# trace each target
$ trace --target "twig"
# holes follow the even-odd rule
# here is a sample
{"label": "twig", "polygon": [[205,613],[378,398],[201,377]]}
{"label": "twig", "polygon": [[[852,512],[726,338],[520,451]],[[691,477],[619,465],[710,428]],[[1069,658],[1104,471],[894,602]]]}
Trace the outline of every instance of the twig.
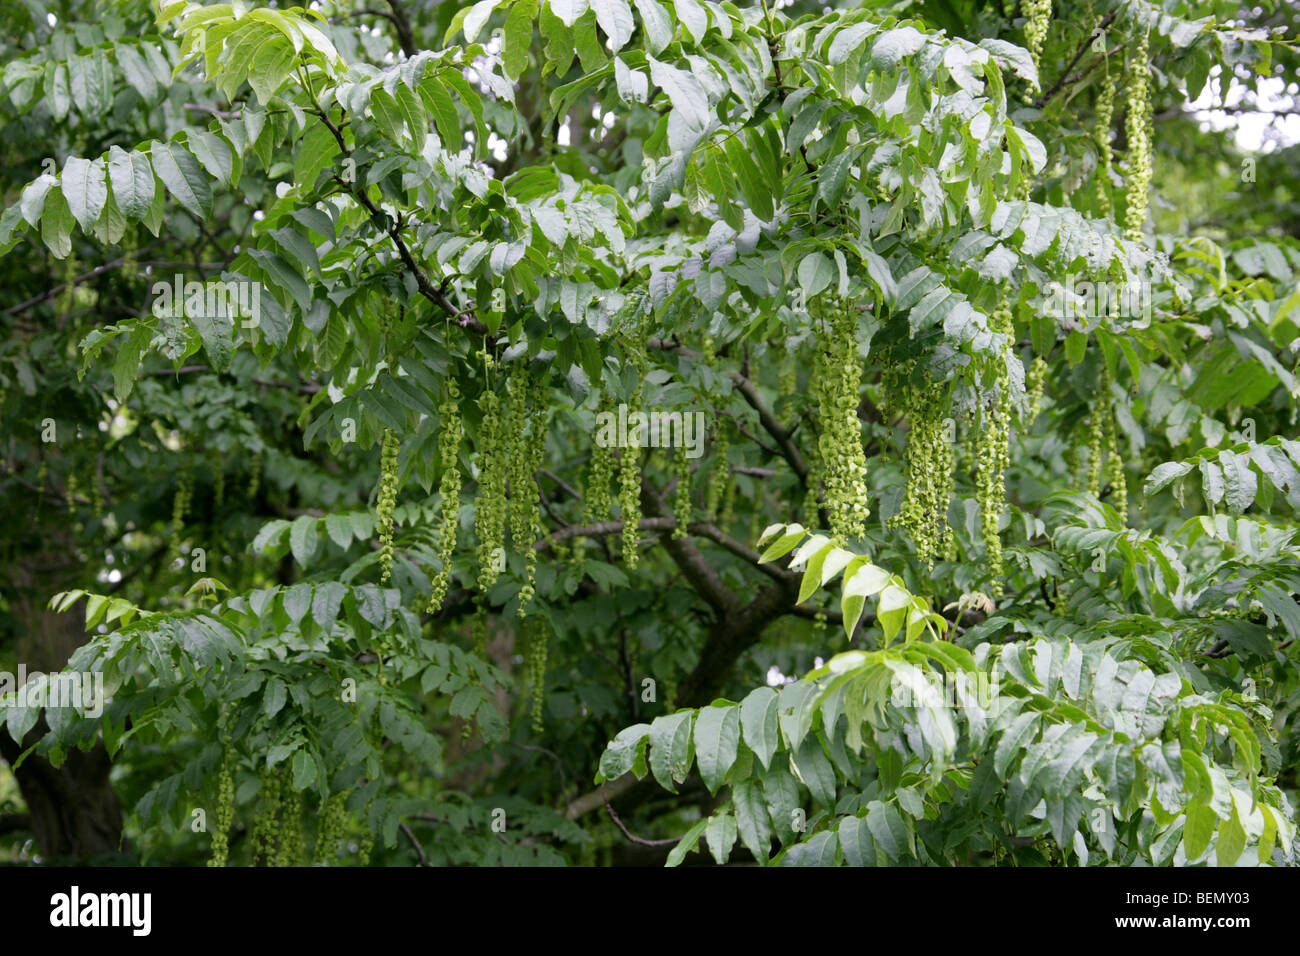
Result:
{"label": "twig", "polygon": [[600,792],[604,798],[605,807],[608,814],[618,828],[629,841],[639,845],[656,847],[676,845],[680,841],[675,839],[661,840],[649,840],[635,835],[625,826],[610,804],[607,792],[602,788]]}
{"label": "twig", "polygon": [[425,867],[429,867],[430,865],[423,847],[413,832],[405,821],[400,821],[399,827],[405,835],[416,851],[419,859],[419,865]]}
{"label": "twig", "polygon": [[1067,82],[1070,72],[1084,55],[1087,50],[1115,19],[1119,12],[1117,8],[1106,15],[1081,43],[1074,56],[1062,72],[1056,83],[1047,93],[1043,95],[1035,105],[1041,109],[1054,98]]}

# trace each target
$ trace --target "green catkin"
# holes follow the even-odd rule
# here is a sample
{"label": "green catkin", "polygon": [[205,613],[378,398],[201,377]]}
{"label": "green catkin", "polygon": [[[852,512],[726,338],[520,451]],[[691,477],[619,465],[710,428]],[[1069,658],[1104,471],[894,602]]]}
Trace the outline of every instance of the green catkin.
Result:
{"label": "green catkin", "polygon": [[370,818],[373,801],[373,797],[366,805],[362,814],[363,834],[358,842],[358,866],[368,866],[374,846],[374,838],[370,828]]}
{"label": "green catkin", "polygon": [[722,502],[716,524],[723,530],[730,530],[734,519],[734,509],[737,493],[737,481],[728,468],[728,480],[723,495]]}
{"label": "green catkin", "polygon": [[392,429],[385,429],[381,447],[380,480],[376,502],[376,529],[381,545],[379,560],[381,570],[380,583],[385,585],[389,582],[394,561],[394,523],[393,516],[397,498],[399,441]]}
{"label": "green catkin", "polygon": [[728,458],[729,452],[729,437],[725,421],[720,419],[716,421],[714,440],[714,455],[712,465],[707,478],[705,493],[705,513],[710,521],[717,521],[726,489],[731,478]]}
{"label": "green catkin", "polygon": [[686,538],[693,511],[691,492],[691,479],[690,462],[684,442],[679,444],[674,450],[674,472],[676,480],[674,503],[674,512],[676,524],[672,534],[673,539]]}
{"label": "green catkin", "polygon": [[531,725],[534,732],[541,733],[544,729],[545,674],[549,647],[549,631],[545,621],[535,616],[529,620],[525,628],[527,636],[526,659],[526,678],[530,686],[531,694]]}
{"label": "green catkin", "polygon": [[447,378],[447,398],[439,406],[441,425],[439,436],[439,453],[443,468],[438,490],[441,498],[438,540],[439,567],[431,582],[431,595],[425,611],[429,614],[436,614],[441,608],[449,587],[452,559],[458,535],[461,480],[459,461],[459,450],[462,433],[459,390],[453,378]]}
{"label": "green catkin", "polygon": [[1099,204],[1104,216],[1109,219],[1113,213],[1110,189],[1113,158],[1111,142],[1116,86],[1115,78],[1107,65],[1107,72],[1097,98],[1096,111],[1095,139],[1098,150],[1098,166],[1096,177]]}
{"label": "green catkin", "polygon": [[676,712],[676,702],[678,686],[676,680],[670,676],[666,676],[660,682],[660,694],[659,701],[663,704],[665,714],[670,714]]}
{"label": "green catkin", "polygon": [[[1080,437],[1081,428],[1076,428],[1071,435],[1071,443],[1067,468],[1072,485],[1077,488],[1086,488],[1087,484],[1088,462],[1088,452],[1086,436]],[[1083,424],[1083,431],[1087,429],[1088,423],[1086,419]]]}
{"label": "green catkin", "polygon": [[480,599],[476,604],[475,614],[472,623],[472,650],[475,655],[485,659],[487,655],[487,610],[485,605]]}
{"label": "green catkin", "polygon": [[331,859],[337,855],[337,851],[345,836],[347,822],[346,799],[345,794],[333,794],[323,800],[318,814],[319,826],[313,856],[313,862],[318,865],[328,865]]}
{"label": "green catkin", "polygon": [[135,227],[127,226],[121,238],[120,245],[123,251],[121,273],[128,281],[134,279],[138,267],[137,262],[138,243]]}
{"label": "green catkin", "polygon": [[250,474],[247,492],[248,499],[255,499],[259,490],[263,464],[261,453],[252,457],[250,464]]}
{"label": "green catkin", "polygon": [[1090,494],[1099,497],[1103,487],[1103,480],[1110,485],[1112,503],[1123,522],[1127,523],[1127,490],[1123,463],[1118,452],[1115,415],[1109,369],[1103,366],[1096,395],[1094,399],[1089,434],[1089,456],[1088,489]]}
{"label": "green catkin", "polygon": [[810,416],[808,428],[812,436],[806,454],[807,473],[804,496],[801,508],[804,522],[810,527],[816,527],[820,520],[819,512],[822,492],[822,474],[819,431],[814,416]]}
{"label": "green catkin", "polygon": [[66,479],[65,486],[65,498],[69,513],[75,514],[77,509],[76,498],[79,494],[78,481],[75,473],[69,472]]}
{"label": "green catkin", "polygon": [[1088,448],[1086,489],[1088,494],[1094,497],[1099,497],[1102,489],[1103,464],[1102,460],[1104,448],[1105,432],[1104,413],[1100,396],[1094,402],[1088,425]]}
{"label": "green catkin", "polygon": [[1028,405],[1028,414],[1023,423],[1027,426],[1033,423],[1041,412],[1045,386],[1046,374],[1048,367],[1046,360],[1041,356],[1036,356],[1026,374],[1026,390]]}
{"label": "green catkin", "polygon": [[858,414],[861,367],[858,351],[856,308],[848,302],[821,303],[821,329],[822,373],[818,376],[817,397],[821,428],[819,439],[826,506],[832,535],[840,545],[865,534],[870,513],[866,484],[866,468]]}
{"label": "green catkin", "polygon": [[495,582],[502,568],[504,551],[507,501],[506,492],[508,461],[505,452],[505,428],[500,399],[493,391],[485,390],[480,398],[479,405],[482,412],[482,424],[479,437],[478,459],[480,471],[475,513],[475,530],[479,540],[477,550],[479,594],[485,597]]}
{"label": "green catkin", "polygon": [[1153,154],[1149,65],[1149,38],[1145,30],[1138,41],[1127,78],[1126,121],[1126,133],[1128,148],[1128,174],[1124,223],[1125,237],[1134,241],[1141,240],[1148,214],[1148,191],[1153,173]]}
{"label": "green catkin", "polygon": [[282,802],[278,829],[279,837],[275,866],[282,867],[293,867],[302,865],[305,860],[301,821],[302,809],[302,794],[290,785],[284,785],[285,795]]}
{"label": "green catkin", "polygon": [[[511,458],[515,467],[511,480],[511,533],[515,548],[523,554],[525,564],[524,581],[518,599],[518,616],[524,617],[534,596],[538,552],[534,545],[543,534],[540,495],[534,476],[542,465],[545,451],[547,407],[544,379],[539,375],[521,375],[518,387],[524,396],[519,415],[512,427],[518,438],[518,453]],[[523,430],[527,422],[526,436]]]}
{"label": "green catkin", "polygon": [[508,485],[507,521],[514,548],[521,548],[523,538],[527,534],[529,521],[528,494],[523,485],[532,480],[526,469],[528,405],[527,371],[514,367],[507,380],[506,443],[506,456],[508,463],[507,479]]}
{"label": "green catkin", "polygon": [[222,740],[223,755],[217,778],[218,788],[211,843],[211,856],[207,864],[212,867],[225,867],[228,861],[229,835],[234,813],[234,789],[231,762],[231,742],[228,735],[224,735]]}
{"label": "green catkin", "polygon": [[[622,534],[622,553],[624,561],[629,569],[635,569],[639,561],[638,543],[639,539],[639,526],[642,515],[640,496],[641,476],[641,461],[640,448],[643,437],[637,429],[629,432],[628,447],[622,449],[619,461],[619,495],[620,515],[623,523]],[[639,409],[641,398],[640,387],[629,404],[629,415]]]}
{"label": "green catkin", "polygon": [[[981,516],[981,538],[985,548],[991,597],[1000,597],[1003,591],[1003,571],[1002,544],[998,530],[1001,514],[1006,503],[1005,474],[1009,464],[1009,444],[1011,409],[1011,399],[1006,367],[1010,345],[1008,341],[994,367],[993,384],[994,393],[985,400],[983,407],[983,426],[979,438],[977,485],[977,499]],[[1014,335],[1012,316],[1004,298],[991,317],[990,328],[1012,339]]]}
{"label": "green catkin", "polygon": [[63,280],[65,287],[61,294],[56,309],[62,315],[66,315],[71,311],[75,302],[77,270],[79,265],[75,251],[70,253],[63,262]]}
{"label": "green catkin", "polygon": [[193,488],[193,474],[186,470],[181,472],[178,478],[173,500],[173,512],[171,526],[170,548],[174,554],[180,552],[185,519],[189,513],[192,500]]}
{"label": "green catkin", "polygon": [[1113,412],[1108,417],[1108,426],[1106,430],[1107,470],[1107,480],[1110,485],[1113,505],[1122,522],[1127,526],[1127,495],[1126,478],[1122,460],[1118,452],[1115,418]]}
{"label": "green catkin", "polygon": [[928,386],[921,387],[902,387],[898,389],[900,410],[907,417],[910,426],[906,458],[906,491],[899,513],[891,519],[890,525],[906,532],[917,548],[918,559],[928,567],[932,567],[935,559],[949,549],[953,535],[947,523],[947,512],[952,493],[955,456],[947,421],[943,417],[946,406],[942,389]]}
{"label": "green catkin", "polygon": [[[583,521],[589,524],[611,521],[611,502],[610,485],[617,467],[615,451],[613,445],[604,445],[594,439],[586,475],[583,505]],[[596,409],[596,421],[601,421],[603,415],[614,412],[614,404],[609,397],[602,395]]]}
{"label": "green catkin", "polygon": [[1052,0],[1023,0],[1022,9],[1027,18],[1024,28],[1026,40],[1026,47],[1030,52],[1036,67],[1040,64],[1043,46],[1051,20],[1052,8]]}
{"label": "green catkin", "polygon": [[780,367],[780,374],[778,382],[778,398],[787,398],[795,395],[797,388],[797,377],[798,369],[795,356],[792,352],[786,352]]}
{"label": "green catkin", "polygon": [[250,845],[251,859],[254,865],[261,858],[267,866],[273,865],[280,799],[280,778],[278,773],[272,770],[264,770],[261,775],[261,800],[251,828],[249,841]]}

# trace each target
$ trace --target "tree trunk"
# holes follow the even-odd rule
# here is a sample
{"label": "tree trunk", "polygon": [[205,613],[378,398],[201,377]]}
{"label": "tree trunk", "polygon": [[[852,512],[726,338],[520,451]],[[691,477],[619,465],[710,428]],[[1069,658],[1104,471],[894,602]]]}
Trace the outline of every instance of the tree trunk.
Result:
{"label": "tree trunk", "polygon": [[[83,859],[122,851],[122,812],[109,778],[111,763],[102,742],[87,752],[73,749],[58,768],[34,752],[13,771],[28,808],[32,830],[45,860]],[[50,596],[67,586],[69,572],[80,565],[69,565],[70,548],[59,553],[28,554],[5,569],[5,577],[14,584],[9,608],[17,625],[17,659],[30,672],[55,673],[63,668],[73,651],[86,640],[79,611],[57,614],[46,607]],[[12,739],[0,720],[0,756],[13,767],[21,753],[39,739],[46,729],[43,717],[20,744]]]}
{"label": "tree trunk", "polygon": [[[122,816],[119,803],[109,781],[110,761],[101,742],[88,752],[73,750],[57,769],[45,758],[33,753],[13,772],[29,811],[30,828],[46,862],[70,860],[86,861],[90,858],[119,853],[122,834]],[[0,755],[12,765],[25,747],[34,743],[45,730],[43,720],[31,731],[20,748],[5,731],[0,730]]]}

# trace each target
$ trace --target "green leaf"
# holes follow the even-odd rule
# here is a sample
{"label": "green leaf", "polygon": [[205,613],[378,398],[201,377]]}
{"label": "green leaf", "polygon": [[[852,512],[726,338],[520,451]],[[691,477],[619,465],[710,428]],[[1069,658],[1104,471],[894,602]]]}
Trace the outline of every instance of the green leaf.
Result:
{"label": "green leaf", "polygon": [[778,695],[772,687],[760,686],[749,693],[740,705],[740,716],[744,742],[759,759],[764,768],[768,768],[780,742],[778,715]]}
{"label": "green leaf", "polygon": [[459,150],[463,142],[459,118],[453,98],[445,84],[438,80],[426,79],[420,86],[419,91],[434,121],[444,148],[453,151]]}
{"label": "green leaf", "polygon": [[406,127],[409,131],[414,145],[417,149],[423,146],[428,130],[427,116],[422,105],[414,92],[407,86],[400,83],[397,87],[396,100],[397,106]]}
{"label": "green leaf", "polygon": [[1240,514],[1254,503],[1257,490],[1257,476],[1250,466],[1250,457],[1245,454],[1238,455],[1230,451],[1224,451],[1219,455],[1218,462],[1224,476],[1225,502],[1232,514]]}
{"label": "green leaf", "polygon": [[907,619],[912,597],[904,590],[891,582],[882,590],[877,604],[877,621],[883,632],[886,641],[892,640],[898,633]]}
{"label": "green leaf", "polygon": [[704,8],[695,0],[674,0],[674,8],[680,21],[697,44],[703,40],[707,32],[709,21],[708,15]]}
{"label": "green leaf", "polygon": [[127,80],[145,101],[152,101],[158,94],[158,85],[152,71],[134,45],[130,43],[120,43],[115,46],[114,53],[119,66]]}
{"label": "green leaf", "polygon": [[[639,766],[651,726],[642,722],[622,730],[607,747],[600,760],[598,782],[615,779]],[[638,778],[644,775],[644,764],[637,774]]]}
{"label": "green leaf", "polygon": [[527,68],[529,50],[531,46],[533,34],[533,24],[538,12],[538,3],[534,0],[518,0],[511,7],[505,23],[503,42],[502,64],[507,76],[517,80]]}
{"label": "green leaf", "polygon": [[827,287],[836,277],[836,269],[828,257],[818,250],[810,253],[802,259],[798,268],[798,280],[806,301],[810,301]]}
{"label": "green leaf", "polygon": [[815,734],[805,736],[796,752],[792,756],[792,762],[797,775],[811,793],[816,802],[827,808],[834,808],[837,788],[835,772],[823,749],[822,744]]}
{"label": "green leaf", "polygon": [[181,206],[195,216],[206,221],[212,214],[212,194],[204,172],[195,157],[180,144],[156,142],[151,145],[150,155],[154,170],[168,191]]}
{"label": "green leaf", "polygon": [[552,0],[549,4],[550,10],[568,27],[572,27],[577,21],[588,9],[588,0]]}
{"label": "green leaf", "polygon": [[717,864],[721,865],[725,864],[737,837],[737,824],[733,815],[726,813],[722,813],[714,816],[709,819],[705,834],[706,843],[712,856]]}
{"label": "green leaf", "polygon": [[611,48],[616,53],[630,41],[635,28],[632,12],[626,0],[590,0],[597,22],[609,39]]}
{"label": "green leaf", "polygon": [[319,773],[315,759],[306,749],[300,749],[294,754],[292,762],[293,772],[293,785],[296,790],[303,791],[308,789],[314,785]]}
{"label": "green leaf", "polygon": [[689,772],[692,759],[692,711],[685,710],[658,717],[650,724],[649,741],[650,748],[648,762],[655,779],[665,789],[676,792],[676,782],[684,781]]}
{"label": "green leaf", "polygon": [[1195,799],[1187,804],[1183,831],[1184,851],[1188,861],[1198,859],[1206,850],[1218,824],[1218,818],[1207,801]]}
{"label": "green leaf", "polygon": [[767,563],[789,553],[808,533],[801,525],[795,524],[786,527],[786,531],[779,539],[768,546],[759,559],[760,564]]}
{"label": "green leaf", "polygon": [[837,31],[827,52],[827,62],[833,66],[843,63],[863,46],[865,41],[877,28],[876,24],[869,21],[861,21]]}
{"label": "green leaf", "polygon": [[279,90],[289,76],[295,61],[295,52],[292,45],[277,32],[267,33],[263,41],[258,43],[248,64],[248,81],[260,103],[265,106]]}
{"label": "green leaf", "polygon": [[146,216],[153,201],[156,187],[154,172],[146,156],[135,149],[129,152],[114,144],[108,150],[108,175],[112,188],[114,199],[122,213],[130,220],[139,220]]}
{"label": "green leaf", "polygon": [[758,785],[753,781],[747,780],[736,784],[732,790],[732,803],[740,839],[759,862],[766,862],[771,851],[771,842],[772,836],[766,807]]}
{"label": "green leaf", "polygon": [[710,822],[708,817],[699,821],[690,828],[668,855],[665,867],[675,867],[679,865],[688,853],[697,851],[700,837],[704,834]]}
{"label": "green leaf", "polygon": [[1227,819],[1222,821],[1219,827],[1216,849],[1216,864],[1221,867],[1233,866],[1241,855],[1245,847],[1247,836],[1238,818],[1238,814],[1234,799],[1234,805]]}
{"label": "green leaf", "polygon": [[308,565],[314,557],[319,543],[317,524],[318,519],[307,515],[301,515],[294,520],[290,529],[290,546],[295,562],[302,566]]}
{"label": "green leaf", "polygon": [[1039,715],[1034,712],[1020,714],[1002,736],[994,754],[994,767],[996,775],[1000,778],[1004,778],[1013,760],[1022,754],[1038,730]]}
{"label": "green leaf", "polygon": [[646,47],[651,54],[656,56],[673,40],[673,27],[672,22],[664,8],[657,0],[633,0],[641,19],[642,26],[646,36]]}
{"label": "green leaf", "polygon": [[190,129],[186,134],[189,149],[207,172],[220,183],[228,186],[233,185],[234,159],[230,144],[221,136],[206,130]]}
{"label": "green leaf", "polygon": [[140,358],[153,336],[153,330],[148,326],[140,323],[125,339],[113,364],[114,394],[119,402],[124,402],[132,392],[139,373]]}
{"label": "green leaf", "polygon": [[865,818],[854,816],[845,818],[840,822],[838,833],[845,860],[850,866],[858,867],[875,866],[875,846]]}
{"label": "green leaf", "polygon": [[1166,462],[1156,467],[1147,478],[1144,484],[1143,491],[1143,496],[1149,496],[1161,490],[1175,480],[1189,473],[1194,466],[1191,462]]}
{"label": "green leaf", "polygon": [[857,557],[850,562],[844,573],[844,582],[841,606],[846,637],[851,638],[854,630],[861,616],[866,598],[878,593],[889,581],[889,574],[882,569],[872,564],[864,557]]}
{"label": "green leaf", "polygon": [[376,123],[387,138],[398,145],[405,145],[405,121],[395,98],[381,86],[376,86],[371,90],[370,103],[370,112]]}
{"label": "green leaf", "polygon": [[867,826],[876,844],[885,854],[888,859],[892,861],[901,859],[908,852],[910,844],[909,832],[906,821],[893,804],[887,804],[874,799],[868,805],[866,820]]}
{"label": "green leaf", "polygon": [[61,180],[63,192],[73,217],[85,232],[89,232],[103,211],[108,197],[105,167],[102,160],[92,161],[70,155],[65,162]]}
{"label": "green leaf", "polygon": [[71,231],[75,222],[61,188],[54,187],[46,194],[41,219],[41,234],[42,240],[56,258],[63,259],[71,253]]}
{"label": "green leaf", "polygon": [[650,67],[652,81],[664,90],[674,108],[689,127],[702,131],[707,127],[711,113],[707,96],[700,82],[690,73],[647,56],[647,61]]}
{"label": "green leaf", "polygon": [[696,760],[701,777],[711,793],[716,793],[736,759],[740,737],[740,723],[739,708],[732,706],[708,706],[699,710],[694,729]]}

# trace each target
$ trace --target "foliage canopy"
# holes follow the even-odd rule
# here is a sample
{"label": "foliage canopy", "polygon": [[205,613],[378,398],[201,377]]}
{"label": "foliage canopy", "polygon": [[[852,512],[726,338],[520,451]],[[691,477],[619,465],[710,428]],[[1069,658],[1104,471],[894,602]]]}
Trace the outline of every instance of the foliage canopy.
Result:
{"label": "foliage canopy", "polygon": [[[709,0],[583,0],[272,4],[123,0],[25,0],[0,13],[0,235],[5,293],[0,379],[4,440],[0,665],[103,676],[102,714],[14,691],[0,715],[0,736],[46,855],[118,851],[117,798],[133,853],[168,862],[553,864],[745,859],[787,864],[1291,864],[1294,860],[1300,595],[1300,444],[1285,437],[1295,422],[1300,306],[1294,146],[1246,154],[1185,111],[1205,89],[1254,97],[1295,73],[1291,6],[1182,0],[1003,3],[736,4]],[[83,774],[76,753],[104,753],[101,838],[69,842],[42,823],[40,773]],[[638,413],[676,429],[637,441]],[[616,448],[599,436],[615,420],[632,436]]]}

